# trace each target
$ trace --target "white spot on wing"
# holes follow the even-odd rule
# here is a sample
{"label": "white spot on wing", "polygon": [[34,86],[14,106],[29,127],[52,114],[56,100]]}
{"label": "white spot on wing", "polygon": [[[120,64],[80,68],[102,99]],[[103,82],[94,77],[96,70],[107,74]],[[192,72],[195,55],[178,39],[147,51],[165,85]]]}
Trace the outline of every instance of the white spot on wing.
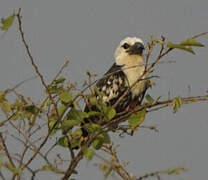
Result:
{"label": "white spot on wing", "polygon": [[119,78],[119,84],[121,85],[123,81],[122,80],[120,76]]}
{"label": "white spot on wing", "polygon": [[118,90],[118,86],[115,82],[113,85],[113,90],[116,91]]}
{"label": "white spot on wing", "polygon": [[106,90],[106,86],[103,86],[102,89],[102,91],[105,91]]}

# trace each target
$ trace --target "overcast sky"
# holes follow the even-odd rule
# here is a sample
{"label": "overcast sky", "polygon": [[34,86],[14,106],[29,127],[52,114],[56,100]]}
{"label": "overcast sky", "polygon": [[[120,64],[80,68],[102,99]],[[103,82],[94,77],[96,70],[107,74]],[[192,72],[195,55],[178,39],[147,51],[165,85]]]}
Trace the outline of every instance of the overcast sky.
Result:
{"label": "overcast sky", "polygon": [[[6,17],[19,8],[22,8],[23,24],[25,34],[40,70],[47,80],[51,80],[66,59],[70,59],[70,64],[64,75],[73,82],[83,83],[85,79],[85,72],[89,70],[96,73],[101,77],[114,61],[113,57],[114,51],[120,40],[127,36],[139,36],[147,43],[150,34],[160,37],[162,35],[166,37],[171,41],[178,42],[201,32],[208,31],[208,0],[202,0],[0,0],[0,17]],[[157,125],[160,133],[155,133],[148,130],[142,130],[136,133],[134,137],[128,137],[122,138],[114,137],[115,141],[121,144],[119,154],[121,160],[130,161],[129,170],[137,175],[141,175],[147,172],[169,168],[176,166],[185,166],[190,171],[180,176],[181,180],[206,180],[208,167],[208,128],[207,103],[197,103],[189,105],[184,105],[175,115],[170,108],[148,114],[145,125]],[[172,97],[179,95],[184,96],[204,94],[208,88],[208,57],[208,36],[199,38],[207,47],[196,49],[196,56],[186,52],[176,51],[172,52],[164,61],[173,60],[177,63],[157,65],[157,72],[160,77],[156,82],[156,86],[150,91],[153,97],[161,96],[167,99],[169,91]],[[19,38],[16,25],[0,38],[0,90],[13,87],[18,82],[35,75],[34,71],[27,58],[22,44]],[[103,180],[102,174],[93,166],[93,162],[87,163],[83,160],[79,166],[80,173],[77,179]],[[33,80],[20,87],[18,90],[39,101],[43,93],[38,80]],[[52,174],[40,174],[37,179],[58,179]],[[179,177],[167,177],[171,180]],[[191,92],[187,89],[191,85]]]}

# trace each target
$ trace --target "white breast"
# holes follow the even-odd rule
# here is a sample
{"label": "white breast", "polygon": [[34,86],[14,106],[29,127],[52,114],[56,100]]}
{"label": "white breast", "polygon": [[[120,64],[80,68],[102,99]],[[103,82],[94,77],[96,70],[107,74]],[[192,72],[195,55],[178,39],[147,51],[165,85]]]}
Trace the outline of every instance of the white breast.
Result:
{"label": "white breast", "polygon": [[[144,80],[139,80],[141,77],[141,79],[145,79],[145,77],[147,76],[143,75],[145,68],[144,62],[142,57],[140,56],[127,56],[125,60],[125,65],[122,67],[123,71],[127,77],[128,81],[130,87],[132,87],[131,91],[134,97],[135,96],[136,96],[143,92],[145,88],[145,85],[146,81]],[[138,82],[135,85],[135,83],[137,80]],[[133,88],[132,86],[133,84]]]}

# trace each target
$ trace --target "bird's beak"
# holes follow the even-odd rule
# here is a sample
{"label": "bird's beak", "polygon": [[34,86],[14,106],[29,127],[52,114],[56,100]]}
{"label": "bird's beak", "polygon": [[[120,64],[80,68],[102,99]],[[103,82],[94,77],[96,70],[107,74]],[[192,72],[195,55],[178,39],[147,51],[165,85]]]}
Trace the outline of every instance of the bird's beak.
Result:
{"label": "bird's beak", "polygon": [[136,42],[135,44],[130,47],[127,51],[130,55],[142,55],[143,51],[145,48],[143,44],[139,42]]}

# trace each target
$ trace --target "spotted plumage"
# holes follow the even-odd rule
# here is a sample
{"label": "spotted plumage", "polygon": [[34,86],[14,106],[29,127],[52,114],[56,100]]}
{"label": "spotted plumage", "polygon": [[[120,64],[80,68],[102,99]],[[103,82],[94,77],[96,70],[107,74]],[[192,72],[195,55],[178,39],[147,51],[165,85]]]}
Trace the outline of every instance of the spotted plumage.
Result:
{"label": "spotted plumage", "polygon": [[[114,63],[112,67],[109,70],[104,76],[96,85],[99,91],[103,93],[102,101],[108,105],[114,105],[117,101],[118,99],[129,87],[128,81],[123,71],[122,70],[122,66],[116,65],[116,63]],[[130,91],[130,93],[128,93],[116,107],[116,111],[119,112],[120,112],[125,109],[126,106],[127,108],[128,103],[131,99],[132,96]]]}
{"label": "spotted plumage", "polygon": [[[132,103],[135,107],[135,105],[141,104],[143,98],[147,87],[147,81],[145,80],[146,76],[144,73],[145,67],[143,57],[144,43],[140,38],[134,37],[128,37],[121,41],[115,52],[114,59],[115,57],[115,62],[112,66],[101,79],[97,82],[96,87],[103,95],[101,100],[108,105],[113,106],[124,93],[128,92],[119,102],[115,108],[116,112],[121,112],[125,110],[129,107],[132,108]],[[91,109],[87,106],[84,111],[88,111]],[[85,122],[89,122],[87,119]]]}

